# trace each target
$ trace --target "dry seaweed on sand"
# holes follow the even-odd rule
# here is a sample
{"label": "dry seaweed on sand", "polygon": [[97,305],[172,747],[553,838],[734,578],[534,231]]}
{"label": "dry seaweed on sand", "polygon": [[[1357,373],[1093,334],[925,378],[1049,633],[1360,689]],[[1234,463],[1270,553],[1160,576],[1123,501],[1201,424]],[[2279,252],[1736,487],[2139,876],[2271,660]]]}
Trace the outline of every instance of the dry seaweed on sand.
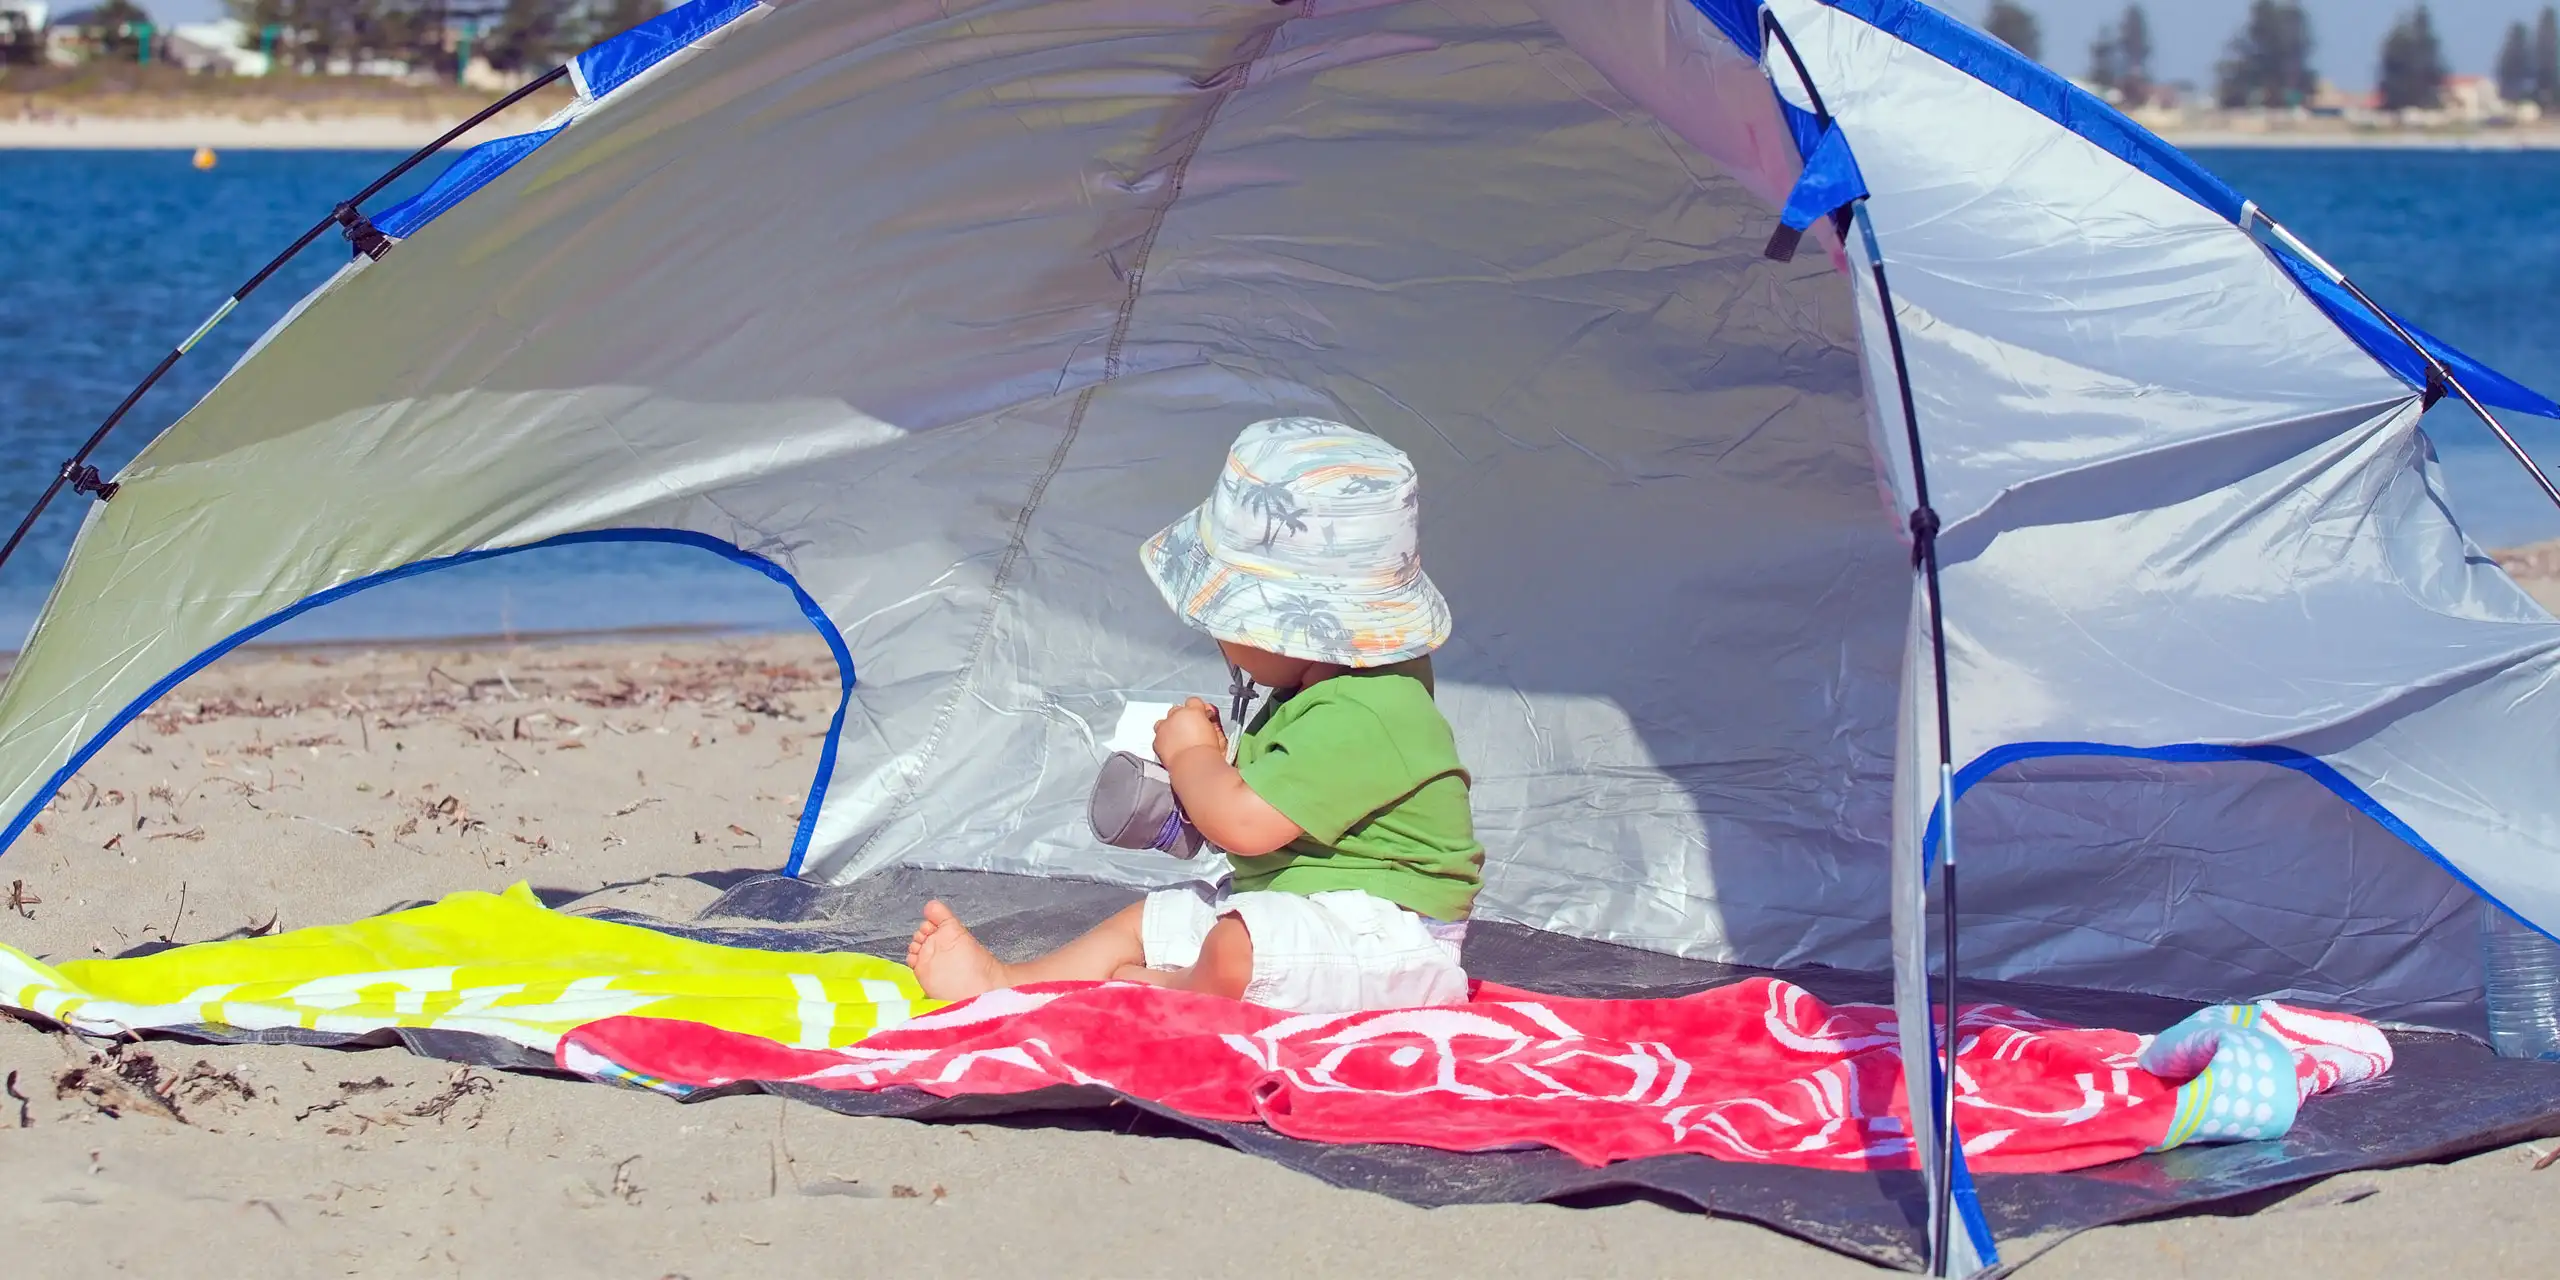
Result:
{"label": "dry seaweed on sand", "polygon": [[83,1100],[96,1111],[110,1118],[120,1118],[129,1113],[151,1114],[181,1123],[187,1123],[173,1096],[178,1080],[168,1076],[150,1052],[120,1043],[111,1043],[103,1053],[92,1052],[87,1063],[69,1067],[58,1073],[54,1083],[57,1098]]}
{"label": "dry seaweed on sand", "polygon": [[479,1099],[464,1127],[475,1127],[488,1108],[488,1096],[494,1093],[494,1084],[489,1078],[467,1066],[453,1072],[440,1092],[405,1112],[411,1117],[433,1119],[441,1123],[455,1114],[456,1107],[466,1099]]}

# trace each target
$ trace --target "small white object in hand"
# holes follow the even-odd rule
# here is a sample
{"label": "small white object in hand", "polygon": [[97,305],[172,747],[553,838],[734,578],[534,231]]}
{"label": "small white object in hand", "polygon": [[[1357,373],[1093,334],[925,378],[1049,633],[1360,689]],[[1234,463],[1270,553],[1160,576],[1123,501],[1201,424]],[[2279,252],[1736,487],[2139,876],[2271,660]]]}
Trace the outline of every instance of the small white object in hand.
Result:
{"label": "small white object in hand", "polygon": [[1173,703],[1132,700],[1126,703],[1111,735],[1104,745],[1105,752],[1126,752],[1143,760],[1155,761],[1154,736],[1156,727],[1178,704]]}

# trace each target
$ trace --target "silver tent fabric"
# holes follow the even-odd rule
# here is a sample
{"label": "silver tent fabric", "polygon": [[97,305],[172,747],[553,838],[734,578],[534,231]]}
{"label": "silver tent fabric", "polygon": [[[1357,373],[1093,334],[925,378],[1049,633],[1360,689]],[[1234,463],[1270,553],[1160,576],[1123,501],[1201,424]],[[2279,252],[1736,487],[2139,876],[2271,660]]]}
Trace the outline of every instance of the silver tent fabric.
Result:
{"label": "silver tent fabric", "polygon": [[[318,295],[118,478],[0,697],[0,770],[17,816],[166,675],[304,600],[426,562],[617,531],[727,545],[799,584],[859,676],[803,834],[804,874],[844,880],[893,863],[1169,883],[1193,867],[1093,845],[1081,812],[1100,746],[1129,691],[1224,687],[1214,652],[1163,611],[1135,564],[1137,542],[1198,500],[1237,428],[1298,412],[1360,424],[1410,451],[1423,472],[1426,562],[1458,613],[1440,671],[1491,853],[1483,912],[1543,928],[1724,961],[1887,967],[1895,849],[1914,866],[1936,765],[1896,747],[1928,687],[1906,679],[1908,464],[1872,287],[1827,230],[1791,265],[1760,257],[1794,162],[1766,75],[1674,0],[1295,3],[1248,0],[800,1],[762,9],[592,107],[515,169]],[[1960,761],[2029,742],[2137,749],[2286,744],[2330,774],[2247,759],[2021,759],[1962,805],[1971,975],[2038,976],[2205,999],[2268,994],[2456,1023],[2478,1016],[2469,878],[2546,922],[2560,921],[2538,683],[2556,628],[2461,539],[2415,428],[2415,396],[2362,353],[2240,232],[1968,76],[1812,0],[1776,3],[1857,150],[1894,285],[1947,531]],[[1895,812],[1896,762],[1931,773]]]}
{"label": "silver tent fabric", "polygon": [[[2293,979],[2289,965],[2241,958],[2283,952],[2302,970],[2359,972],[2353,999],[2398,1015],[2463,1023],[2478,968],[2468,893],[2375,838],[2374,820],[2434,819],[2405,832],[2530,916],[2549,920],[2560,849],[2531,787],[2489,795],[2485,777],[2519,781],[2519,747],[2478,722],[2454,732],[2439,705],[2447,690],[2491,682],[2511,696],[2541,679],[2560,629],[2460,535],[2417,424],[2418,400],[2332,326],[2240,230],[1986,86],[1824,5],[1776,0],[1875,194],[1865,208],[1889,268],[1941,513],[1957,762],[2117,749],[2152,750],[2185,767],[2169,797],[2122,764],[2075,788],[2006,785],[1957,811],[1990,838],[1963,841],[2000,901],[2074,902],[1967,935],[2002,963],[2071,971],[2131,964],[2180,977],[2155,990],[2235,989]],[[2070,856],[2037,811],[2078,803],[2109,831],[2141,835],[2138,858]],[[2268,763],[2208,760],[2214,746],[2286,747],[2302,755],[2294,779],[2273,781]],[[2302,878],[2280,868],[2301,857],[2325,858],[2320,930],[2304,930]],[[2127,928],[2148,906],[2109,895],[2174,876],[2176,909]],[[2447,750],[2469,746],[2468,770],[2393,768],[2394,752]],[[1900,455],[1898,406],[1879,398],[1883,456]],[[1884,342],[1868,341],[1871,373],[1884,381]],[[2322,778],[2344,784],[2321,803],[2304,785]]]}

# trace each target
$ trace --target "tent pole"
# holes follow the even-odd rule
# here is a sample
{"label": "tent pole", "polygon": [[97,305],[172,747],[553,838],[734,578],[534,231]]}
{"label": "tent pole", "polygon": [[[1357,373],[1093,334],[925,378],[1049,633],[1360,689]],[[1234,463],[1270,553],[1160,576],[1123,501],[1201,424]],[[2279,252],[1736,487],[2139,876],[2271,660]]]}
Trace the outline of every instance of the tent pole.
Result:
{"label": "tent pole", "polygon": [[[1908,517],[1914,571],[1922,576],[1931,638],[1940,786],[1935,812],[1938,817],[1944,968],[1940,1023],[1936,1036],[1945,1058],[1933,1097],[1935,1130],[1930,1136],[1935,1176],[1931,1181],[1932,1210],[1931,1275],[1956,1277],[1953,1262],[1955,1201],[1952,1193],[1959,1144],[1953,1114],[1956,1084],[1959,937],[1953,812],[1956,796],[1944,614],[1937,541],[1942,522],[1932,506],[1908,363],[1881,251],[1862,196],[1836,215],[1834,225],[1844,241],[1853,222],[1862,235],[1889,342],[1911,463],[1914,506]],[[1800,52],[1773,12],[1764,6],[1759,10],[1764,43],[1774,43],[1785,55],[1814,114],[1826,129],[1834,126],[1832,118]]]}
{"label": "tent pole", "polygon": [[4,566],[66,483],[79,493],[95,494],[101,501],[111,500],[120,486],[103,478],[87,460],[141,399],[243,300],[334,225],[341,226],[358,251],[378,260],[388,248],[388,238],[372,226],[360,208],[362,204],[462,135],[531,94],[562,78],[568,71],[566,63],[516,89],[449,130],[390,169],[349,200],[340,203],[235,291],[182,342],[168,352],[116,407],[61,468],[0,548],[0,564]]}
{"label": "tent pole", "polygon": [[2346,275],[2252,202],[2243,208],[2244,231],[2252,224],[2263,225],[2279,242],[2369,310],[2427,364],[2432,377],[2455,393],[2500,441],[2555,506],[2560,506],[2560,489],[2501,422],[2463,385],[2450,368]]}
{"label": "tent pole", "polygon": [[[1932,1276],[1957,1277],[1954,1184],[1960,1149],[1954,1117],[1959,998],[1959,923],[1953,810],[1957,799],[1944,610],[1937,539],[1942,523],[1932,504],[1910,370],[1880,246],[1862,194],[1832,216],[1844,248],[1852,225],[1861,233],[1892,357],[1911,466],[1913,509],[1908,516],[1913,570],[1922,578],[1930,628],[1940,790],[1934,809],[1939,835],[1936,849],[1941,888],[1943,971],[1940,1021],[1933,1034],[1944,1060],[1931,1058],[1936,1087],[1929,1092],[1934,1125],[1923,1166],[1932,1200],[1930,1258]],[[1835,124],[1800,52],[1776,16],[1764,5],[1760,11],[1762,41],[1783,51],[1814,114],[1827,131]],[[1921,1010],[1927,1016],[1925,942],[1920,944]],[[1905,1060],[1906,1090],[1913,1064]],[[1925,913],[1925,868],[1920,892]]]}
{"label": "tent pole", "polygon": [[1933,1197],[1932,1275],[1951,1278],[1955,1211],[1953,1188],[1958,1142],[1954,1114],[1959,997],[1959,927],[1953,811],[1957,799],[1944,610],[1937,539],[1941,522],[1931,503],[1915,400],[1889,281],[1872,223],[1861,200],[1853,206],[1855,221],[1863,239],[1893,359],[1911,466],[1914,507],[1909,516],[1913,567],[1922,577],[1931,639],[1939,773],[1937,863],[1941,878],[1943,974],[1938,1042],[1943,1061],[1935,1095],[1935,1177],[1931,1190]]}

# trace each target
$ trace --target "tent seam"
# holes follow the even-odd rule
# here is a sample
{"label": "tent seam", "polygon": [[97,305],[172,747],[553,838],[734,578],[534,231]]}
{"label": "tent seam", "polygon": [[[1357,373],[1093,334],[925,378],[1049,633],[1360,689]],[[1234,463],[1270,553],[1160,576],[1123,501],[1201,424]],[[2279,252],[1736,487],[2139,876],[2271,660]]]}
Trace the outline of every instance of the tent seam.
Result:
{"label": "tent seam", "polygon": [[2128,452],[2103,456],[2031,475],[2004,485],[1968,514],[1947,521],[1942,537],[1955,544],[1963,559],[1971,559],[1980,552],[1964,540],[1979,533],[1984,542],[2003,534],[2037,527],[2050,522],[2030,519],[2014,524],[1985,522],[2017,503],[2061,482],[2082,481],[2137,464],[2174,459],[2179,452],[2208,446],[2219,447],[2287,431],[2322,418],[2353,419],[2352,423],[2315,440],[2253,475],[2301,458],[2337,440],[2372,427],[2375,422],[2420,399],[2414,392],[2393,399],[2322,408],[2291,417],[2258,421],[2224,431],[2152,443]]}
{"label": "tent seam", "polygon": [[1125,348],[1151,256],[1163,226],[1183,194],[1189,168],[1226,104],[1250,82],[1251,68],[1267,55],[1281,27],[1294,15],[1285,13],[1247,40],[1210,79],[1218,87],[1201,112],[1199,124],[1181,144],[1166,169],[1167,196],[1152,213],[1132,252],[1125,290],[1106,344],[1102,375],[1079,393],[1064,426],[1062,437],[1013,522],[1007,546],[991,580],[988,599],[951,692],[936,715],[899,794],[844,862],[858,865],[918,799],[960,703],[976,688],[981,664],[1020,561],[1026,553],[1029,527],[1051,483],[1062,470],[1096,395],[1121,375]]}

